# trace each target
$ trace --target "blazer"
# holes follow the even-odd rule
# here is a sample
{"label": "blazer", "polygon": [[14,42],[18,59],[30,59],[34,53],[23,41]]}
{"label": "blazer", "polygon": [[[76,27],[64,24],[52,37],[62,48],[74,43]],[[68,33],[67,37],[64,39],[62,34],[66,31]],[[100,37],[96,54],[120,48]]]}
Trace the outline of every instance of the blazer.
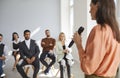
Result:
{"label": "blazer", "polygon": [[36,43],[34,39],[33,41],[31,38],[30,43],[30,48],[29,50],[25,42],[26,41],[21,42],[19,47],[21,56],[23,59],[35,57],[38,58],[40,52],[39,48]]}
{"label": "blazer", "polygon": [[[55,52],[56,50],[57,60],[58,62],[62,60],[64,58],[63,47],[60,41],[57,41],[56,43]],[[65,43],[66,48],[70,51],[69,52],[66,56],[67,59],[72,60],[73,60],[72,54],[71,53],[71,49],[67,47],[67,44]]]}

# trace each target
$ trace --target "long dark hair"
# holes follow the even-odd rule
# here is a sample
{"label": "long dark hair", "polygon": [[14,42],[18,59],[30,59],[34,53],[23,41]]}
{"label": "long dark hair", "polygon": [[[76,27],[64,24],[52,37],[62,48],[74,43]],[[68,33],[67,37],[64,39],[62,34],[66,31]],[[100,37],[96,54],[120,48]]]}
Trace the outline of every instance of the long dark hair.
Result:
{"label": "long dark hair", "polygon": [[15,40],[14,35],[15,33],[18,37],[19,39],[19,36],[17,32],[13,32],[12,35],[12,41],[14,41]]}
{"label": "long dark hair", "polygon": [[111,28],[114,34],[115,39],[119,42],[120,42],[120,35],[118,23],[116,17],[116,11],[115,4],[114,0],[91,0],[91,4],[92,2],[95,6],[97,4],[98,5],[98,9],[96,13],[96,19],[97,23],[101,25],[103,27],[106,25],[104,24],[108,24]]}

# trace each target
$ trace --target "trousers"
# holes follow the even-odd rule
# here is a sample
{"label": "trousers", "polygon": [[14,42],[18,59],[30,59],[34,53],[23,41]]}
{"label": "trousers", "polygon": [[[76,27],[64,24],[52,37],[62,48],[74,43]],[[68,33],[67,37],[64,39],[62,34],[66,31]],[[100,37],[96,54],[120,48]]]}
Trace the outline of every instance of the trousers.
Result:
{"label": "trousers", "polygon": [[[29,78],[24,71],[23,67],[26,65],[28,65],[28,63],[24,60],[21,64],[17,64],[16,67],[18,71],[22,77],[23,78]],[[35,66],[34,67],[34,69],[33,78],[37,78],[37,75],[39,71],[40,67],[39,63],[39,59],[36,59],[31,65]]]}

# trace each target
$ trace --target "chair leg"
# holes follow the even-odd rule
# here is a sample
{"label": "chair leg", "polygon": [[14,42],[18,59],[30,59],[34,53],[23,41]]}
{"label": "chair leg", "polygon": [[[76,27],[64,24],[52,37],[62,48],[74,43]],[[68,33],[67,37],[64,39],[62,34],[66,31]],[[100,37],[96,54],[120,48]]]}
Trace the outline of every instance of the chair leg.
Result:
{"label": "chair leg", "polygon": [[51,68],[54,73],[55,71],[55,69],[53,64]]}
{"label": "chair leg", "polygon": [[44,71],[46,67],[44,66],[42,66],[42,71]]}
{"label": "chair leg", "polygon": [[56,78],[57,76],[60,71],[59,68],[55,76]]}
{"label": "chair leg", "polygon": [[[25,66],[25,71],[26,75],[28,75],[30,67],[28,65],[27,69]],[[32,66],[33,71],[34,70],[34,66]],[[38,77],[37,76],[37,78],[38,78]]]}
{"label": "chair leg", "polygon": [[27,76],[30,68],[31,67],[26,67],[28,68],[25,68],[25,72]]}

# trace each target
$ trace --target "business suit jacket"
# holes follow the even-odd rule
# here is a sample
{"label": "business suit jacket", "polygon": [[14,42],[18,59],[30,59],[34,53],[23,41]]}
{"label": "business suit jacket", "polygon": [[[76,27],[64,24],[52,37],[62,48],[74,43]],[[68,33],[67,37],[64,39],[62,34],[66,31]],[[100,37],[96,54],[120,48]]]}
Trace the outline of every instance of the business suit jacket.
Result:
{"label": "business suit jacket", "polygon": [[29,50],[24,40],[22,43],[21,41],[20,46],[20,53],[22,58],[24,59],[29,58],[36,57],[37,60],[40,52],[39,48],[35,42],[36,41],[31,39],[30,42],[30,48]]}

